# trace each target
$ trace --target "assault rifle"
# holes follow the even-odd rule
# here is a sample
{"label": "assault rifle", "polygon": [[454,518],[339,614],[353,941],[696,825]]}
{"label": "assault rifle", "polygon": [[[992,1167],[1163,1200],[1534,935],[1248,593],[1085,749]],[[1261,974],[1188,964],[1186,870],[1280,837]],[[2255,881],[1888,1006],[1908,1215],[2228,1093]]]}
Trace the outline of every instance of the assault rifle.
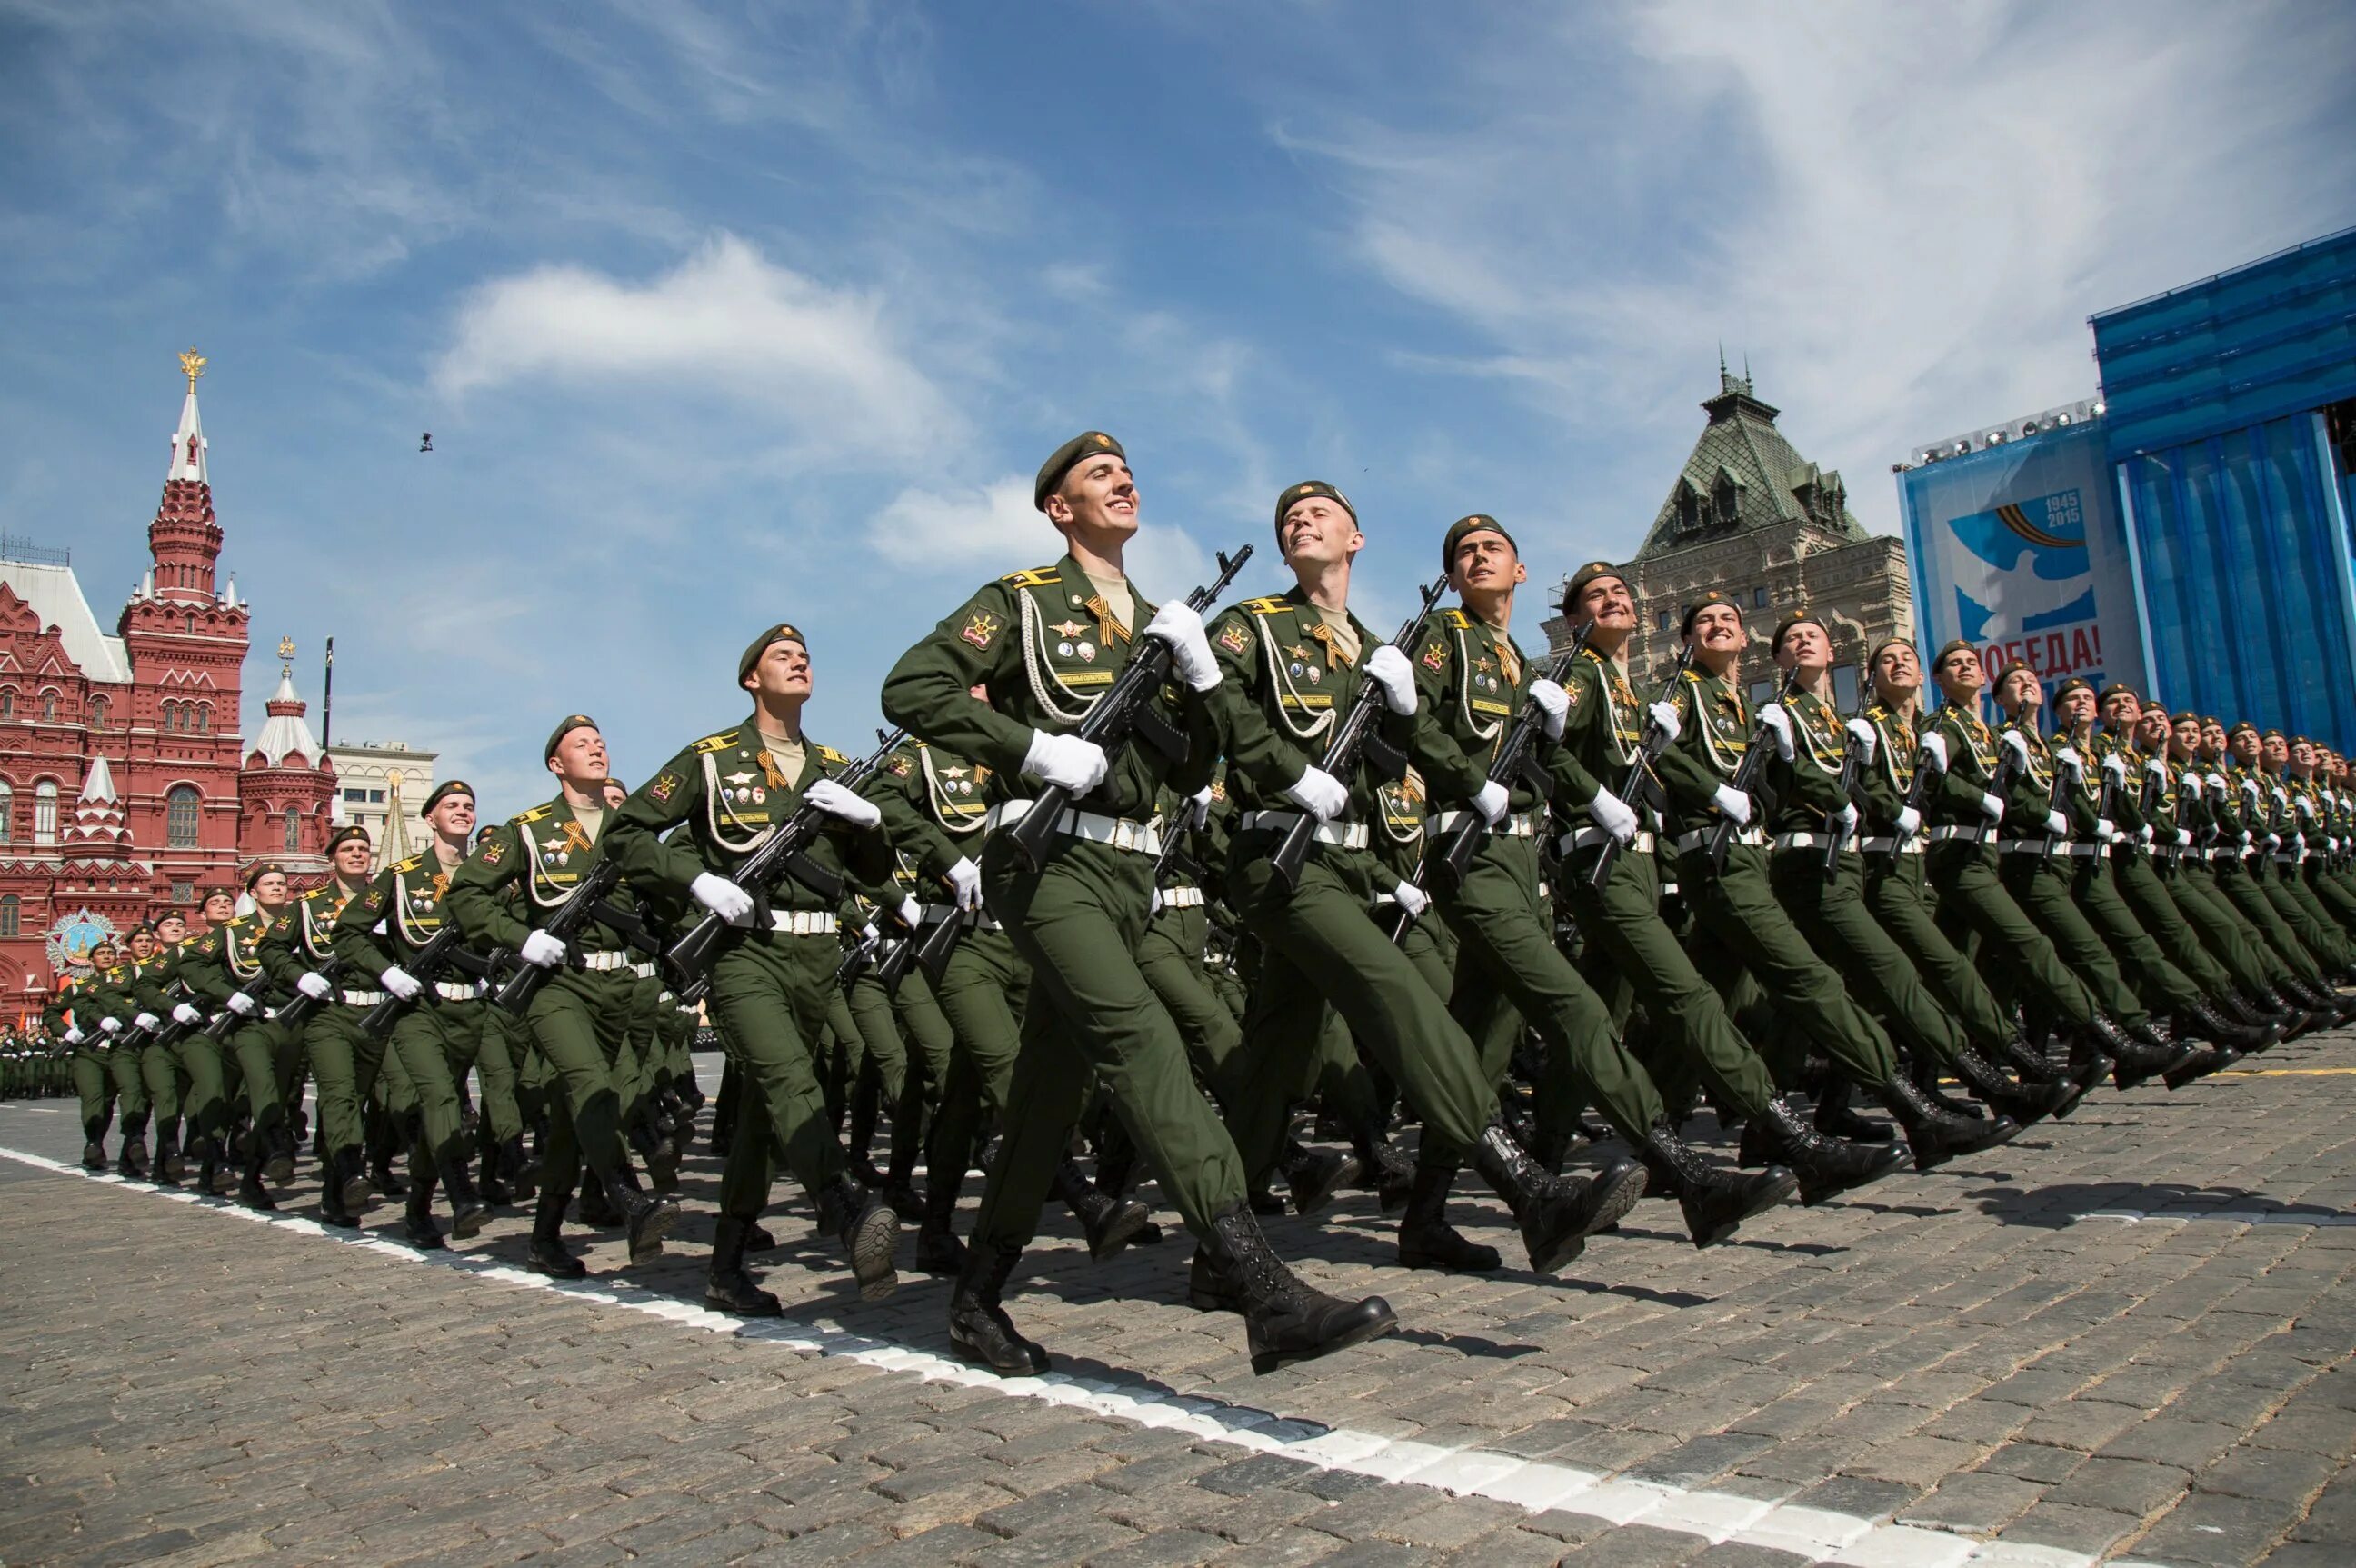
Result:
{"label": "assault rifle", "polygon": [[[1103,749],[1108,765],[1133,736],[1141,735],[1174,761],[1184,756],[1185,738],[1147,706],[1167,681],[1175,651],[1164,639],[1140,635],[1129,663],[1079,725],[1077,735]],[[1026,814],[1003,830],[1026,869],[1036,870],[1044,860],[1049,843],[1073,796],[1064,786],[1044,785]],[[1219,574],[1213,583],[1190,592],[1183,602],[1199,616],[1218,598],[1252,554],[1254,546],[1247,543],[1234,556],[1218,555]]]}
{"label": "assault rifle", "polygon": [[[1856,806],[1860,792],[1858,776],[1864,765],[1857,737],[1844,726],[1844,761],[1838,787],[1844,807]],[[1827,838],[1823,873],[1827,882],[1835,878],[1847,833],[1839,822],[1840,808],[1827,814],[1826,831]],[[1868,705],[1869,686],[1860,678],[1857,709],[1851,719],[1862,719]],[[1860,827],[1862,823],[1862,806],[1858,806]]]}
{"label": "assault rifle", "polygon": [[[1651,719],[1649,710],[1636,753],[1622,781],[1620,798],[1635,810],[1657,792],[1652,772],[1671,740],[1668,732]],[[1672,702],[1694,660],[1697,644],[1687,640],[1654,703]],[[1606,833],[1590,883],[1599,893],[1604,888],[1622,849],[1620,840]]]}
{"label": "assault rifle", "polygon": [[862,940],[846,951],[836,971],[834,980],[838,988],[847,989],[863,970],[876,950],[881,940],[880,933],[873,936],[862,936]]}
{"label": "assault rifle", "polygon": [[[573,890],[539,928],[567,946],[569,961],[576,936],[598,918],[598,908],[620,883],[620,870],[613,861],[602,857],[583,874]],[[521,1017],[552,974],[554,969],[526,961],[520,962],[499,987],[495,997],[498,1004],[513,1015]]]}
{"label": "assault rifle", "polygon": [[[2048,816],[2061,811],[2067,797],[2068,783],[2065,765],[2059,758],[2049,756],[2052,775],[2047,803]],[[2040,859],[2040,865],[2049,864],[2053,854],[2058,836],[2048,830]]]}
{"label": "assault rifle", "polygon": [[[1336,729],[1318,767],[1348,789],[1360,760],[1375,741],[1374,726],[1386,701],[1379,682],[1369,678],[1362,682],[1349,713]],[[1319,824],[1312,814],[1303,810],[1290,826],[1269,858],[1275,875],[1288,891],[1297,886],[1301,867]],[[1417,612],[1408,619],[1388,645],[1406,654],[1419,639],[1450,582],[1444,573],[1424,589]],[[1404,775],[1406,759],[1386,746],[1379,747],[1386,775],[1395,779]]]}
{"label": "assault rifle", "polygon": [[[277,1021],[291,1031],[299,1031],[308,1017],[325,1004],[298,989],[293,997],[277,1011]],[[332,956],[315,972],[329,983],[332,992],[345,961],[341,956]]]}
{"label": "assault rifle", "polygon": [[[1767,754],[1774,743],[1766,737],[1768,726],[1759,722],[1753,727],[1750,744],[1730,783],[1736,792],[1749,793],[1755,784]],[[1729,851],[1741,826],[1730,817],[1723,817],[1713,830],[1708,843],[1708,855],[1713,874],[1722,875]],[[1774,700],[1778,705],[1785,704],[1797,685],[1798,674],[1796,668],[1787,672]],[[1696,722],[1705,722],[1697,711]]]}
{"label": "assault rifle", "polygon": [[407,1000],[389,994],[364,1016],[361,1026],[371,1037],[385,1037],[400,1018],[415,1008],[445,972],[453,970],[487,980],[497,972],[497,963],[466,950],[466,934],[447,918],[431,939],[412,956],[411,961],[400,966],[421,984],[420,993]]}
{"label": "assault rifle", "polygon": [[[2012,748],[1999,744],[1999,757],[1990,779],[1990,788],[1987,792],[2000,799],[2019,771],[2018,753]],[[1981,820],[1967,830],[1970,843],[1976,845],[1984,844],[1989,832],[1995,824],[1983,813]]]}
{"label": "assault rifle", "polygon": [[[833,817],[818,807],[805,802],[788,821],[776,828],[737,865],[730,878],[754,897],[753,926],[766,925],[770,890],[787,876],[831,901],[841,896],[841,876],[811,860],[807,852]],[[663,957],[674,980],[673,991],[685,994],[683,985],[700,984],[712,969],[721,940],[732,927],[729,920],[707,911],[689,931],[671,945]],[[884,736],[880,748],[835,775],[834,782],[855,793],[905,738],[905,730],[894,730]]]}
{"label": "assault rifle", "polygon": [[236,988],[254,1002],[256,1011],[249,1015],[241,1015],[224,1005],[222,1014],[209,1021],[202,1032],[204,1036],[218,1043],[226,1041],[230,1035],[241,1023],[248,1020],[260,1021],[266,1008],[263,997],[257,993],[268,990],[267,983],[257,977],[252,988],[241,985]]}
{"label": "assault rifle", "polygon": [[[1537,736],[1543,733],[1546,714],[1535,701],[1526,703],[1513,727],[1505,735],[1486,776],[1488,780],[1511,788],[1516,780],[1528,785],[1543,798],[1550,793],[1551,782],[1533,755]],[[1461,882],[1474,854],[1490,832],[1490,825],[1476,807],[1468,804],[1445,838],[1428,845],[1422,866],[1423,880],[1438,879],[1451,887]],[[1558,686],[1569,679],[1592,632],[1592,619],[1580,629],[1569,650],[1553,664],[1547,678]]]}

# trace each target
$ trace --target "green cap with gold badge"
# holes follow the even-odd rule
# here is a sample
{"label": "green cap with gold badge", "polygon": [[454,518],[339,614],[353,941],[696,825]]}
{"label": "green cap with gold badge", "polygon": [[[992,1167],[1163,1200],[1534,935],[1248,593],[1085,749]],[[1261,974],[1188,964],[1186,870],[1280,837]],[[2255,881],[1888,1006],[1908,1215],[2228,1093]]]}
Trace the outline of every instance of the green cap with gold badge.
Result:
{"label": "green cap with gold badge", "polygon": [[1358,519],[1354,505],[1336,487],[1321,480],[1304,480],[1289,487],[1280,494],[1275,506],[1274,522],[1280,536],[1284,518],[1291,507],[1302,499],[1313,497],[1323,497],[1333,500],[1348,511],[1354,522]]}
{"label": "green cap with gold badge", "polygon": [[1565,588],[1560,607],[1564,615],[1573,614],[1586,589],[1597,580],[1608,577],[1620,579],[1625,584],[1625,576],[1615,564],[1604,561],[1592,561],[1579,567],[1569,579]]}
{"label": "green cap with gold badge", "polygon": [[798,628],[790,623],[779,623],[766,629],[749,643],[741,655],[737,668],[737,679],[740,683],[747,677],[768,647],[782,641],[791,641],[802,644],[807,651],[809,640]]}
{"label": "green cap with gold badge", "polygon": [[1059,446],[1040,467],[1034,482],[1034,508],[1044,512],[1047,497],[1056,489],[1069,470],[1084,458],[1101,453],[1108,453],[1126,460],[1125,451],[1116,439],[1104,432],[1091,431],[1076,436]]}
{"label": "green cap with gold badge", "polygon": [[1452,571],[1456,551],[1464,539],[1477,533],[1493,532],[1503,538],[1518,552],[1518,547],[1508,532],[1493,517],[1483,514],[1472,514],[1460,519],[1450,526],[1443,538],[1441,564],[1444,570]]}
{"label": "green cap with gold badge", "polygon": [[1680,623],[1681,635],[1687,637],[1692,635],[1696,619],[1704,609],[1721,606],[1735,609],[1739,618],[1742,618],[1742,607],[1734,597],[1717,590],[1708,590],[1685,607]]}
{"label": "green cap with gold badge", "polygon": [[544,748],[543,761],[552,760],[557,749],[566,736],[576,729],[599,727],[594,720],[585,714],[574,714],[562,718],[550,735]]}
{"label": "green cap with gold badge", "polygon": [[455,795],[462,795],[471,800],[476,799],[476,793],[470,785],[462,779],[453,779],[440,783],[425,799],[420,808],[420,815],[430,814],[442,800]]}

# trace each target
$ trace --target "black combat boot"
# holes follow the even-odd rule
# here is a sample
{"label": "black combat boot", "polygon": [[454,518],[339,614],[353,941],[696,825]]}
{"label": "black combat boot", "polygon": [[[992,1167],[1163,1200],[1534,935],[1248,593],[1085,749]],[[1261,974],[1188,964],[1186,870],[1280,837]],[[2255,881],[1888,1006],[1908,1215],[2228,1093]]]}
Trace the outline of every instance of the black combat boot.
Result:
{"label": "black combat boot", "polygon": [[897,1286],[895,1258],[900,1217],[889,1203],[846,1175],[839,1175],[817,1194],[820,1227],[841,1243],[863,1300],[875,1301],[887,1297]]}
{"label": "black combat boot", "polygon": [[1284,1200],[1273,1194],[1264,1179],[1252,1184],[1247,1197],[1248,1206],[1256,1216],[1269,1218],[1282,1217],[1287,1211]]}
{"label": "black combat boot", "polygon": [[402,1198],[408,1194],[408,1183],[399,1174],[394,1165],[394,1149],[390,1144],[372,1153],[368,1168],[368,1178],[376,1194],[388,1198]]}
{"label": "black combat boot", "polygon": [[144,1122],[126,1119],[123,1131],[123,1138],[117,1163],[117,1173],[129,1179],[144,1179],[147,1174],[147,1155]]}
{"label": "black combat boot", "polygon": [[675,1225],[680,1215],[680,1206],[671,1199],[648,1194],[638,1187],[636,1173],[625,1163],[603,1187],[606,1201],[619,1217],[626,1231],[629,1261],[633,1264],[642,1263],[660,1254],[663,1239]]}
{"label": "black combat boot", "polygon": [[343,1200],[343,1187],[330,1165],[324,1169],[318,1204],[320,1223],[329,1228],[347,1230],[359,1230],[359,1220],[349,1210]]}
{"label": "black combat boot", "polygon": [[484,1202],[494,1207],[509,1207],[515,1202],[515,1194],[500,1170],[498,1145],[483,1146],[478,1152],[479,1172],[478,1189]]}
{"label": "black combat boot", "polygon": [[580,1189],[576,1215],[579,1223],[585,1227],[597,1230],[612,1230],[621,1228],[626,1219],[606,1196],[606,1188],[591,1175],[584,1175]]}
{"label": "black combat boot", "polygon": [[1869,1144],[1887,1144],[1894,1141],[1895,1134],[1890,1126],[1860,1115],[1853,1108],[1854,1083],[1845,1074],[1832,1073],[1817,1099],[1814,1119],[1815,1130],[1827,1137]]}
{"label": "black combat boot", "polygon": [[914,1262],[916,1272],[937,1276],[956,1276],[963,1273],[969,1251],[953,1229],[961,1182],[948,1170],[933,1169],[928,1174],[921,1220],[916,1238]]}
{"label": "black combat boot", "polygon": [[1894,1144],[1869,1145],[1827,1137],[1803,1123],[1781,1097],[1771,1095],[1761,1113],[1746,1121],[1739,1158],[1741,1165],[1760,1165],[1773,1162],[1788,1165],[1796,1176],[1802,1204],[1812,1207],[1889,1175],[1903,1163],[1907,1155]]}
{"label": "black combat boot", "polygon": [[759,1253],[777,1250],[779,1244],[775,1236],[757,1221],[747,1224],[745,1235],[745,1249],[748,1253]]}
{"label": "black combat boot", "polygon": [[[1914,1058],[1911,1064],[1911,1080],[1934,1108],[1948,1115],[1968,1121],[1980,1121],[1987,1114],[1981,1106],[1968,1100],[1949,1095],[1944,1091],[1938,1063],[1924,1056]],[[1907,1070],[1907,1064],[1901,1062],[1901,1070]]]}
{"label": "black combat boot", "polygon": [[101,1117],[84,1119],[85,1142],[80,1164],[85,1170],[104,1171],[108,1163],[103,1144],[108,1118]]}
{"label": "black combat boot", "polygon": [[658,1194],[670,1195],[679,1191],[679,1162],[667,1139],[659,1135],[641,1115],[631,1126],[627,1140],[632,1149],[637,1153],[646,1168],[648,1184]]}
{"label": "black combat boot", "polygon": [[323,1173],[323,1187],[333,1186],[338,1188],[339,1208],[357,1219],[373,1206],[378,1192],[368,1173],[361,1150],[355,1145],[333,1151]]}
{"label": "black combat boot", "polygon": [[2016,1036],[2006,1041],[2000,1053],[2006,1065],[2009,1065],[2025,1084],[2047,1084],[2063,1081],[2066,1075],[2055,1068],[2041,1051],[2033,1047],[2022,1037]]}
{"label": "black combat boot", "polygon": [[1082,1225],[1092,1262],[1102,1263],[1119,1252],[1151,1221],[1151,1211],[1134,1200],[1119,1199],[1092,1188],[1076,1162],[1067,1156],[1056,1168],[1052,1187]]}
{"label": "black combat boot", "polygon": [[179,1144],[179,1126],[177,1120],[158,1123],[153,1176],[157,1185],[168,1187],[178,1187],[185,1175],[185,1164]]}
{"label": "black combat boot", "polygon": [[1958,1155],[1976,1153],[2009,1141],[2019,1133],[2019,1124],[2005,1115],[1985,1122],[1969,1121],[1943,1112],[1901,1071],[1877,1088],[1882,1103],[1905,1130],[1917,1170],[1926,1172]]}
{"label": "black combat boot", "polygon": [[2190,1058],[2163,1074],[2163,1080],[2169,1090],[2174,1091],[2196,1080],[2223,1069],[2240,1059],[2243,1053],[2225,1047],[2205,1046],[2193,1052]]}
{"label": "black combat boot", "polygon": [[402,1228],[402,1240],[421,1251],[446,1250],[445,1234],[433,1213],[433,1197],[436,1183],[436,1173],[429,1167],[412,1166]]}
{"label": "black combat boot", "polygon": [[744,1267],[746,1221],[723,1215],[717,1218],[703,1305],[712,1309],[744,1317],[773,1317],[782,1316],[781,1299],[755,1283]]}
{"label": "black combat boot", "polygon": [[1646,1176],[1643,1166],[1632,1159],[1614,1159],[1593,1177],[1549,1176],[1526,1155],[1499,1123],[1492,1122],[1472,1150],[1473,1166],[1512,1209],[1518,1223],[1531,1267],[1540,1273],[1554,1273],[1581,1254],[1586,1237],[1618,1221],[1644,1194]]}
{"label": "black combat boot", "polygon": [[2106,1041],[2104,1048],[2113,1058],[2112,1077],[2115,1087],[2124,1092],[2183,1064],[2192,1054],[2192,1047],[2172,1039],[2153,1024],[2147,1022],[2126,1032],[2126,1049],[2113,1051]]}
{"label": "black combat boot", "polygon": [[1798,1178],[1786,1166],[1770,1165],[1757,1175],[1718,1170],[1664,1122],[1655,1124],[1635,1153],[1646,1169],[1650,1193],[1676,1198],[1691,1239],[1698,1250],[1731,1238],[1740,1222],[1770,1209],[1794,1195]]}
{"label": "black combat boot", "polygon": [[272,1186],[283,1189],[293,1182],[294,1171],[295,1143],[285,1122],[279,1119],[272,1122],[266,1131],[257,1130],[255,1136],[264,1144],[266,1154],[263,1174]]}
{"label": "black combat boot", "polygon": [[[1493,1248],[1471,1241],[1448,1223],[1444,1209],[1459,1166],[1456,1161],[1433,1155],[1420,1157],[1411,1170],[1409,1193],[1398,1231],[1398,1261],[1406,1268],[1486,1273],[1503,1267],[1500,1254]],[[1198,1251],[1197,1259],[1208,1271],[1207,1259]]]}
{"label": "black combat boot", "polygon": [[1355,1181],[1360,1171],[1354,1155],[1338,1151],[1312,1150],[1288,1138],[1280,1167],[1288,1184],[1296,1214],[1308,1215],[1328,1207],[1338,1188]]}
{"label": "black combat boot", "polygon": [[2273,1026],[2255,1026],[2235,1024],[2224,1018],[2205,1002],[2178,1013],[2175,1021],[2175,1036],[2180,1042],[2205,1041],[2240,1055],[2265,1049],[2280,1041],[2281,1032]]}
{"label": "black combat boot", "polygon": [[1959,1079],[2000,1116],[2009,1117],[2024,1128],[2052,1114],[2065,1102],[2075,1103],[2075,1085],[2062,1083],[2018,1084],[1993,1063],[1967,1046],[1958,1049],[1954,1066]]}
{"label": "black combat boot", "polygon": [[587,1276],[586,1265],[566,1247],[562,1236],[562,1219],[573,1195],[563,1187],[550,1187],[541,1189],[535,1209],[534,1222],[525,1264],[528,1271],[559,1280],[576,1280]]}
{"label": "black combat boot", "polygon": [[1379,1127],[1355,1128],[1350,1135],[1359,1165],[1358,1187],[1374,1192],[1383,1213],[1394,1212],[1408,1203],[1416,1173],[1414,1162],[1380,1133]]}
{"label": "black combat boot", "polygon": [[503,1142],[498,1148],[498,1164],[500,1178],[512,1194],[513,1201],[519,1204],[530,1201],[536,1194],[541,1164],[527,1155],[521,1135],[518,1134]]}
{"label": "black combat boot", "polygon": [[476,1187],[461,1148],[454,1147],[450,1156],[438,1164],[438,1173],[453,1210],[450,1234],[457,1240],[468,1240],[480,1233],[490,1216],[490,1206]]}
{"label": "black combat boot", "polygon": [[1003,1290],[1022,1252],[1019,1245],[970,1246],[968,1262],[954,1289],[949,1305],[949,1339],[952,1352],[961,1361],[1009,1377],[1041,1373],[1049,1369],[1050,1360],[1045,1349],[1020,1334],[1001,1305]]}
{"label": "black combat boot", "polygon": [[221,1178],[220,1149],[214,1138],[200,1133],[192,1135],[189,1142],[189,1153],[197,1160],[196,1190],[199,1195],[207,1197],[218,1196]]}
{"label": "black combat boot", "polygon": [[1387,1303],[1378,1296],[1350,1303],[1324,1294],[1301,1283],[1272,1252],[1255,1218],[1239,1205],[1215,1218],[1204,1245],[1215,1268],[1230,1282],[1243,1300],[1250,1362],[1255,1374],[1264,1374],[1287,1364],[1318,1358],[1392,1332],[1397,1321]]}
{"label": "black combat boot", "polygon": [[249,1152],[243,1163],[241,1180],[235,1195],[237,1202],[256,1211],[274,1211],[277,1206],[263,1183],[263,1156],[258,1146],[259,1136],[249,1133]]}
{"label": "black combat boot", "polygon": [[[1187,1301],[1192,1309],[1203,1312],[1228,1312],[1239,1315],[1245,1310],[1245,1303],[1238,1290],[1222,1272],[1207,1250],[1198,1243],[1190,1262]],[[1489,1254],[1494,1259],[1495,1255],[1493,1250]]]}
{"label": "black combat boot", "polygon": [[905,1129],[895,1124],[883,1192],[884,1198],[899,1214],[916,1215],[922,1212],[922,1199],[914,1186],[914,1170],[923,1148],[918,1127],[913,1123]]}

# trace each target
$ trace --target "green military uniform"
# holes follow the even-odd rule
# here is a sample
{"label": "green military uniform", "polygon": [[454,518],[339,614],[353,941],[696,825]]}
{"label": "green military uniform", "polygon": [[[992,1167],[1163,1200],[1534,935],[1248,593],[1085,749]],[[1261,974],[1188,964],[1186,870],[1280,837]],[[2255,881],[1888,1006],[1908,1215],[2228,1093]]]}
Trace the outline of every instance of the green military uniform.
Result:
{"label": "green military uniform", "polygon": [[49,1033],[70,1048],[70,1075],[77,1093],[86,1144],[82,1163],[86,1169],[104,1168],[103,1141],[112,1119],[112,1080],[103,1056],[104,1048],[93,1006],[94,974],[61,974],[44,1007],[43,1021]]}
{"label": "green military uniform", "polygon": [[2220,762],[2198,759],[2187,768],[2199,770],[2198,792],[2190,782],[2179,784],[2179,822],[2194,833],[2195,844],[2185,852],[2173,892],[2176,902],[2205,947],[2225,968],[2246,997],[2261,1007],[2269,1005],[2267,993],[2282,983],[2297,980],[2289,966],[2233,904],[2222,885],[2227,876],[2239,875],[2245,839],[2238,798]]}
{"label": "green military uniform", "polygon": [[2275,848],[2281,841],[2272,829],[2271,789],[2265,777],[2255,768],[2236,760],[2226,771],[2231,799],[2244,833],[2241,853],[2216,864],[2219,889],[2253,929],[2259,931],[2298,979],[2311,985],[2324,984],[2324,963],[2292,926],[2267,890]]}
{"label": "green military uniform", "polygon": [[2265,775],[2276,806],[2273,827],[2282,844],[2274,853],[2273,866],[2265,883],[2268,894],[2303,941],[2332,973],[2345,973],[2356,963],[2356,947],[2310,887],[2304,871],[2316,854],[2308,843],[2306,831],[2316,820],[2301,808],[2308,804],[2286,768]]}
{"label": "green military uniform", "polygon": [[[359,1029],[361,1005],[344,997],[377,994],[372,981],[377,969],[346,965],[352,972],[340,991],[323,974],[332,993],[311,1012],[301,1038],[315,1079],[323,1151],[322,1211],[328,1223],[343,1227],[371,1195],[359,1185],[361,1159],[365,1110],[383,1069],[384,1044]],[[298,895],[274,922],[260,946],[262,969],[284,994],[300,993],[304,975],[325,971],[336,959],[334,932],[337,918],[362,888],[345,885],[338,876],[325,886]]]}
{"label": "green military uniform", "polygon": [[2120,892],[2166,965],[2160,992],[2169,1011],[2183,1012],[2204,1006],[2206,998],[2229,991],[2233,982],[2223,965],[2207,951],[2172,894],[2185,851],[2192,846],[2192,831],[2181,822],[2180,770],[2163,756],[2128,758],[2132,769],[2139,761],[2142,778],[2129,777],[2138,787],[2133,810],[2152,836],[2147,843],[2129,842],[2117,846],[2113,856]]}
{"label": "green military uniform", "polygon": [[[272,1165],[272,1178],[282,1182],[291,1173],[292,1138],[287,1129],[284,1086],[291,1080],[299,1047],[269,1015],[265,1004],[273,990],[260,950],[275,918],[258,908],[196,939],[180,958],[181,982],[212,1011],[236,1014],[226,1040],[227,1053],[245,1096],[249,1122],[241,1200],[254,1207],[272,1207],[261,1181],[265,1162]],[[201,1084],[222,1052],[205,1050],[212,1042],[208,1038],[190,1052],[189,1070],[199,1099],[207,1092]]]}
{"label": "green military uniform", "polygon": [[145,1136],[151,1109],[142,1068],[145,1031],[134,1021],[145,1010],[133,992],[143,966],[124,945],[115,964],[93,973],[88,1002],[98,1023],[97,1036],[102,1041],[102,1058],[122,1121],[123,1144],[118,1168],[125,1176],[145,1176]]}

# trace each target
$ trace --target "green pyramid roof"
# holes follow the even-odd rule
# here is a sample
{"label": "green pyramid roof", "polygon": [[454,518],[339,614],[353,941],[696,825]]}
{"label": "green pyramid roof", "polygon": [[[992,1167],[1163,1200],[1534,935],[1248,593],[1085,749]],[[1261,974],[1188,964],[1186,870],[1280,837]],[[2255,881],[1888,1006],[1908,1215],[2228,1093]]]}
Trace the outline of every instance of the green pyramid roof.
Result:
{"label": "green pyramid roof", "polygon": [[1845,538],[1866,539],[1866,531],[1846,509],[1845,487],[1837,472],[1824,471],[1800,456],[1774,425],[1780,411],[1755,397],[1748,372],[1737,378],[1720,361],[1721,392],[1700,404],[1709,418],[1635,558],[1640,560],[1772,524],[1807,521]]}

